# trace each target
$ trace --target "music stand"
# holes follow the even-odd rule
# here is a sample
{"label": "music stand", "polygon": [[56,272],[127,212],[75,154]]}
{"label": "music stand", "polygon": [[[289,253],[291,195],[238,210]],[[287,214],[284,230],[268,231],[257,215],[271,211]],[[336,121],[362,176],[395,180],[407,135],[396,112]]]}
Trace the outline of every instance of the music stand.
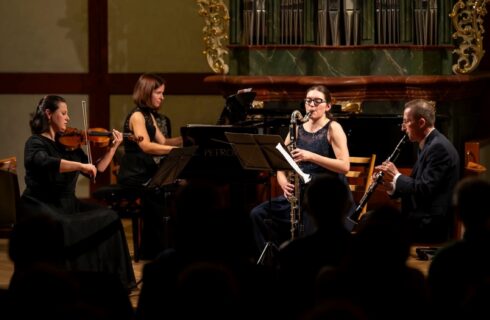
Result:
{"label": "music stand", "polygon": [[[239,159],[241,164],[244,169],[253,170],[260,170],[269,172],[269,174],[274,171],[283,170],[294,170],[291,166],[280,152],[277,150],[276,146],[279,142],[284,148],[284,143],[282,139],[279,135],[268,135],[250,134],[225,132],[225,135]],[[268,250],[277,249],[277,247],[271,240],[269,235],[268,240],[258,259],[257,264],[262,264]],[[269,189],[269,205],[271,201],[271,192]]]}
{"label": "music stand", "polygon": [[172,149],[168,155],[167,155],[155,174],[148,183],[147,188],[155,188],[162,187],[168,185],[174,184],[180,174],[197,150],[198,146],[188,146],[190,147],[176,148]]}
{"label": "music stand", "polygon": [[164,239],[162,239],[163,248],[169,248],[171,241],[171,228],[170,224],[171,218],[171,214],[167,211],[171,210],[168,204],[168,198],[172,191],[165,190],[164,187],[175,184],[179,176],[194,154],[198,147],[199,146],[189,146],[191,147],[173,148],[161,163],[157,171],[148,183],[146,187],[150,189],[156,189],[158,188],[163,189],[164,199],[165,203],[163,221]]}
{"label": "music stand", "polygon": [[283,139],[278,135],[265,135],[241,133],[225,132],[225,135],[239,159],[241,164],[244,169],[253,170],[266,170],[270,171],[285,170],[294,170],[291,166],[280,152],[277,150],[276,146],[279,142],[285,148]]}

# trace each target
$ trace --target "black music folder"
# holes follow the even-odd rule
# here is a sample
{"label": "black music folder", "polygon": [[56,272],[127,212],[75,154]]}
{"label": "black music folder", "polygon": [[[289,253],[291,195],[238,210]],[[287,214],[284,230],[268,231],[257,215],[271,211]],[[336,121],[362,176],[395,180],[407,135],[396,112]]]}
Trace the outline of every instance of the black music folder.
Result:
{"label": "black music folder", "polygon": [[156,173],[149,182],[147,186],[149,188],[156,188],[161,187],[175,183],[179,176],[182,171],[195,153],[198,147],[196,146],[188,146],[190,147],[176,148],[172,149],[162,162]]}
{"label": "black music folder", "polygon": [[282,145],[285,148],[283,139],[278,135],[266,135],[225,132],[226,137],[238,157],[243,168],[251,170],[266,170],[270,171],[285,170],[292,170],[291,166],[276,147],[278,143]]}

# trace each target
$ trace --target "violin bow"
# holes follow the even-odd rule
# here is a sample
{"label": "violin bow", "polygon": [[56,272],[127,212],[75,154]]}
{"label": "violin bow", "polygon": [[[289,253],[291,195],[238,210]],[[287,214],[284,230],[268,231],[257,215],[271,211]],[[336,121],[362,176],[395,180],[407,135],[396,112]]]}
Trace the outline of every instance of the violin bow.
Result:
{"label": "violin bow", "polygon": [[[93,165],[92,158],[90,144],[90,142],[88,138],[88,125],[87,114],[86,101],[84,100],[82,100],[82,110],[83,114],[84,130],[88,158],[88,162]],[[95,183],[95,175],[93,178],[93,182]]]}

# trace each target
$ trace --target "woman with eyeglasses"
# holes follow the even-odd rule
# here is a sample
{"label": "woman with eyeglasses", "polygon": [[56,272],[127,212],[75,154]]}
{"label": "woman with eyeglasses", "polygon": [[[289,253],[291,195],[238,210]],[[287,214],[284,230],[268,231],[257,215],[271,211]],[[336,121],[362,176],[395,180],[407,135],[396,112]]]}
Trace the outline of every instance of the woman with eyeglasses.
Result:
{"label": "woman with eyeglasses", "polygon": [[[351,191],[346,192],[345,201],[337,197],[333,203],[327,197],[340,190],[324,190],[324,210],[312,210],[310,215],[308,211],[308,203],[300,201],[300,215],[302,222],[298,235],[293,237],[291,230],[291,205],[288,199],[292,196],[303,198],[303,190],[323,179],[339,179],[345,190],[349,190],[346,174],[350,170],[349,153],[346,135],[341,125],[331,116],[332,101],[330,93],[324,85],[314,85],[307,90],[304,102],[305,114],[310,114],[307,121],[296,124],[296,148],[291,150],[291,155],[303,172],[311,175],[312,181],[305,185],[300,183],[300,191],[295,193],[295,184],[288,179],[288,172],[277,171],[277,181],[283,192],[282,195],[265,202],[252,209],[251,214],[255,238],[260,254],[258,263],[271,264],[279,270],[279,294],[284,292],[286,296],[278,298],[288,307],[286,314],[296,316],[306,309],[308,304],[313,300],[314,280],[323,265],[334,266],[338,265],[348,246],[351,236],[346,217],[354,210],[355,206]],[[290,144],[291,138],[289,133],[285,140],[286,145]],[[289,292],[295,292],[294,297],[289,296]],[[262,257],[268,257],[266,262]]]}
{"label": "woman with eyeglasses", "polygon": [[[325,174],[337,176],[347,184],[346,173],[350,170],[349,153],[346,135],[341,125],[334,120],[330,112],[332,105],[330,92],[324,85],[316,85],[308,88],[304,102],[305,113],[309,113],[309,120],[296,126],[296,148],[291,151],[293,159],[305,173],[312,175]],[[260,253],[268,243],[277,247],[291,238],[290,203],[287,199],[295,194],[294,185],[288,178],[288,173],[284,171],[277,171],[277,181],[284,194],[265,202],[252,209],[251,216],[253,222],[255,239]],[[315,229],[305,211],[301,209],[304,226],[304,235],[311,234]],[[289,133],[285,140],[286,145],[290,145],[291,139]],[[354,203],[352,199],[352,208]],[[325,208],[328,209],[328,203]]]}

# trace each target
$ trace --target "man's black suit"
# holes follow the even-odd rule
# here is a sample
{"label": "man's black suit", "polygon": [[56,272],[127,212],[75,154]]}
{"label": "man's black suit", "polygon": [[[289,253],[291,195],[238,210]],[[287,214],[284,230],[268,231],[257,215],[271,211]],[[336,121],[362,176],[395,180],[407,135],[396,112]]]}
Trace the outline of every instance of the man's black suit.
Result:
{"label": "man's black suit", "polygon": [[452,222],[451,199],[453,190],[460,176],[460,162],[458,153],[450,141],[435,128],[427,137],[423,148],[420,152],[417,160],[413,167],[410,177],[402,175],[397,178],[394,198],[401,197],[402,205],[402,213],[408,217],[410,232],[413,236],[412,240],[416,242],[441,242],[447,240],[450,233],[450,227]]}

